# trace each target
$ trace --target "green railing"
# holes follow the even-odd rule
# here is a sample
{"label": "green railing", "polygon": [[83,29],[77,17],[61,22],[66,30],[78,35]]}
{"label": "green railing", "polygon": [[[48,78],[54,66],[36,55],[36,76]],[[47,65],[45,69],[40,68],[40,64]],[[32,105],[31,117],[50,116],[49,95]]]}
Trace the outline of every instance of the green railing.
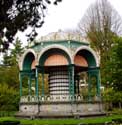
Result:
{"label": "green railing", "polygon": [[43,96],[38,96],[40,97],[34,96],[22,96],[20,100],[20,103],[31,102],[38,102],[36,103],[41,102],[60,102],[58,101],[65,102],[73,101],[88,102],[97,102],[101,101],[100,97],[96,96],[91,97],[89,101],[87,96],[86,98],[85,96],[85,98],[81,95],[73,95],[75,96],[69,95],[47,95]]}

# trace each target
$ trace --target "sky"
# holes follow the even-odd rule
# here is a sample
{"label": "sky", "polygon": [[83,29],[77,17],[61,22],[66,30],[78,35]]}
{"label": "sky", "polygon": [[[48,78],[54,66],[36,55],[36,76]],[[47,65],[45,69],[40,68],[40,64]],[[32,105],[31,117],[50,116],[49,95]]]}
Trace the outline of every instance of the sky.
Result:
{"label": "sky", "polygon": [[[91,4],[95,2],[95,0],[61,0],[63,1],[56,6],[52,4],[48,6],[48,9],[46,13],[45,22],[43,26],[39,29],[38,30],[38,34],[37,39],[38,39],[42,36],[44,36],[48,34],[49,33],[53,32],[57,32],[59,30],[66,31],[64,30],[71,29],[76,29],[77,26],[80,20],[83,16],[85,13],[87,9],[90,5]],[[122,17],[122,0],[109,0],[109,1],[116,10],[117,10],[121,17]],[[29,29],[24,32],[25,33],[18,32],[16,36],[17,37],[22,41],[23,45],[23,46],[27,45],[27,37],[24,36],[27,34],[31,31]],[[1,52],[0,55],[0,63],[2,58],[2,56]],[[50,0],[53,1],[55,0]]]}
{"label": "sky", "polygon": [[[76,29],[77,26],[80,20],[83,16],[85,13],[87,9],[90,5],[91,4],[95,2],[95,0],[61,0],[63,1],[56,6],[52,4],[48,6],[48,9],[46,13],[45,22],[43,26],[39,29],[38,30],[37,29],[38,33],[37,39],[41,37],[42,36],[47,35],[49,33],[53,32],[57,32],[59,30],[66,31],[64,30],[71,29]],[[121,17],[122,15],[122,0],[109,0],[113,7],[117,10]],[[20,31],[17,35],[24,44],[28,43],[27,42],[27,37],[26,39],[25,34],[28,34],[29,30],[29,29],[23,33],[20,33]]]}

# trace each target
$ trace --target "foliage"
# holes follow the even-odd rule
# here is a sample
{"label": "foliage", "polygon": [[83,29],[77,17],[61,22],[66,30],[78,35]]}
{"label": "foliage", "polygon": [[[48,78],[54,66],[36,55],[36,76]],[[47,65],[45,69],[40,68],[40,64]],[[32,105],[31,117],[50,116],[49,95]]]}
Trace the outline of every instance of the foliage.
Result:
{"label": "foliage", "polygon": [[110,88],[106,88],[106,90],[102,93],[103,99],[103,100],[106,104],[106,109],[112,109],[113,108],[113,104],[118,104],[117,108],[118,106],[121,110],[122,98],[122,91],[115,91],[114,89]]}
{"label": "foliage", "polygon": [[16,65],[17,67],[18,63],[17,61],[19,60],[17,60],[19,56],[23,53],[24,49],[22,46],[22,45],[21,41],[17,38],[15,42],[13,44],[13,50],[12,48],[9,53],[9,50],[7,53],[7,50],[4,54],[3,59],[3,64],[9,66],[11,66]]}
{"label": "foliage", "polygon": [[23,54],[24,48],[22,47],[22,43],[19,39],[18,37],[15,42],[13,44],[14,48],[12,49],[11,50],[11,55],[10,53],[11,58],[11,62],[12,60],[11,65],[18,65],[18,57],[21,56],[22,52]]}
{"label": "foliage", "polygon": [[5,67],[7,66],[0,68],[0,75],[4,77],[1,77],[0,80],[0,84],[1,84],[5,83],[9,85],[8,86],[12,87],[11,86],[14,88],[19,88],[19,77],[18,79],[19,74],[18,67],[17,66]]}
{"label": "foliage", "polygon": [[121,78],[122,74],[122,38],[120,37],[119,36],[116,40],[116,42],[113,47],[111,60],[110,65],[111,63],[112,75],[113,85],[114,89],[118,91],[122,91],[122,76]]}
{"label": "foliage", "polygon": [[106,73],[106,79],[108,82],[106,84],[106,88],[107,88],[105,92],[104,93],[104,101],[111,103],[113,103],[113,104],[121,109],[122,107],[122,76],[121,78],[122,74],[122,38],[120,37],[116,37],[114,40],[114,45],[113,43],[112,48],[110,52],[110,60],[106,62],[106,68],[104,70]]}
{"label": "foliage", "polygon": [[[42,26],[44,22],[45,13],[48,5],[49,4],[52,2],[49,0],[1,0],[0,3],[0,48],[1,46],[0,51],[4,51],[4,50],[8,49],[9,45],[13,40],[14,37],[18,31],[22,31],[22,32],[28,28],[29,27],[33,27],[32,32],[27,35],[30,39],[31,40],[33,40],[34,37],[37,36],[36,28],[38,28]],[[56,6],[58,2],[61,2],[61,0],[55,0],[54,3]]]}
{"label": "foliage", "polygon": [[8,53],[5,54],[3,60],[4,58],[3,62],[3,66],[0,66],[0,76],[3,76],[1,77],[0,78],[0,110],[3,111],[11,111],[18,110],[19,98],[19,71],[17,62],[16,58],[17,58],[19,54],[23,53],[23,49],[21,41],[18,38],[13,45],[13,49],[11,49],[10,54],[9,56]]}
{"label": "foliage", "polygon": [[87,36],[91,41],[95,50],[97,50],[101,54],[105,52],[110,49],[112,42],[113,44],[113,36],[117,34],[119,34],[119,36],[122,32],[122,22],[121,18],[117,12],[113,7],[108,1],[109,0],[98,0],[93,4],[91,4],[91,5],[86,12],[84,16],[81,20],[78,26],[80,32],[83,34],[87,35]]}
{"label": "foliage", "polygon": [[0,111],[0,117],[5,117],[10,116],[8,117],[12,116],[10,117],[14,116],[17,111]]}
{"label": "foliage", "polygon": [[119,102],[121,102],[122,104],[122,91],[118,91],[114,93],[116,94],[113,96],[114,100],[114,103]]}
{"label": "foliage", "polygon": [[108,0],[98,0],[90,6],[86,12],[84,16],[81,20],[78,26],[79,31],[82,35],[86,35],[89,39],[91,42],[92,47],[96,50],[100,57],[100,62],[102,83],[104,83],[104,84],[108,81],[110,81],[109,72],[109,64],[111,57],[111,50],[114,43],[115,38],[116,40],[117,35],[121,35],[122,33],[122,20],[118,13],[117,12],[113,7]]}
{"label": "foliage", "polygon": [[14,45],[12,50],[11,51],[9,55],[7,54],[9,53],[5,53],[4,57],[3,58],[3,66],[0,67],[0,74],[1,76],[3,75],[4,77],[0,77],[0,81],[1,85],[3,83],[9,84],[7,85],[14,88],[19,88],[19,80],[18,75],[19,77],[19,72],[17,60],[18,55],[22,54],[23,53],[23,49],[21,41],[17,38],[17,39],[13,45]]}
{"label": "foliage", "polygon": [[18,91],[13,89],[14,88],[10,87],[6,84],[0,84],[0,111],[14,111],[18,109],[19,95]]}
{"label": "foliage", "polygon": [[108,102],[112,102],[114,100],[114,96],[113,96],[115,93],[112,88],[107,88],[103,93],[103,101]]}

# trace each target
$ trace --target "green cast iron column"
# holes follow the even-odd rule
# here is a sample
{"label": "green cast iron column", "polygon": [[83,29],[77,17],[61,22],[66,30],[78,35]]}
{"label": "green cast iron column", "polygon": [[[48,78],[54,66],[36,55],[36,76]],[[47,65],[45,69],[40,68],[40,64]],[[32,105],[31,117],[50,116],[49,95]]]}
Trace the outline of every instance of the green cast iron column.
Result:
{"label": "green cast iron column", "polygon": [[91,73],[92,72],[88,71],[88,101],[91,101]]}
{"label": "green cast iron column", "polygon": [[97,79],[97,95],[100,99],[101,94],[100,96],[101,93],[100,92],[100,83],[101,85],[100,80],[100,70],[98,68],[96,73]]}
{"label": "green cast iron column", "polygon": [[79,94],[79,75],[77,73],[75,76],[75,93],[78,94]]}
{"label": "green cast iron column", "polygon": [[70,68],[71,76],[70,74],[71,78],[70,89],[71,97],[72,95],[72,100],[74,100],[75,89],[74,91],[75,87],[74,86],[74,64],[72,64],[71,63]]}
{"label": "green cast iron column", "polygon": [[70,65],[68,65],[68,69],[69,81],[69,95],[71,95],[71,83],[72,79],[70,78],[72,78],[71,74],[71,70]]}
{"label": "green cast iron column", "polygon": [[44,96],[44,67],[42,67],[42,96]]}
{"label": "green cast iron column", "polygon": [[101,95],[100,90],[100,70],[97,68],[93,69],[90,69],[88,72],[88,92],[89,102],[91,99],[91,77],[94,76],[96,77],[97,84],[96,85],[97,92],[96,93],[97,97],[101,98],[100,97],[100,93]]}
{"label": "green cast iron column", "polygon": [[22,75],[20,71],[19,75],[20,87],[20,98],[22,95]]}
{"label": "green cast iron column", "polygon": [[70,64],[68,67],[69,79],[69,95],[71,95],[71,100],[74,100],[74,93],[75,95],[74,91],[75,93],[74,88],[74,64]]}
{"label": "green cast iron column", "polygon": [[29,74],[28,84],[29,88],[29,95],[31,95],[31,75]]}
{"label": "green cast iron column", "polygon": [[80,78],[78,74],[78,81],[77,85],[78,89],[78,94],[80,94],[80,90],[79,85]]}
{"label": "green cast iron column", "polygon": [[36,67],[35,79],[36,85],[35,83],[35,88],[36,92],[35,93],[37,97],[39,96],[38,91],[38,67]]}
{"label": "green cast iron column", "polygon": [[72,65],[72,93],[73,97],[75,93],[74,86],[74,65]]}

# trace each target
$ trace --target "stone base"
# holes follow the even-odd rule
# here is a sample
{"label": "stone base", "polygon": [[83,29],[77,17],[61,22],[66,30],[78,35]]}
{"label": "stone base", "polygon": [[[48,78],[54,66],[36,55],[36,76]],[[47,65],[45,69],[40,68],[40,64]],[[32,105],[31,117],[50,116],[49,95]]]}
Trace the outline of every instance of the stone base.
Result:
{"label": "stone base", "polygon": [[20,108],[18,113],[15,115],[18,117],[36,118],[58,118],[73,117],[80,118],[78,117],[92,116],[96,116],[105,115],[105,113],[102,106],[102,103],[98,102],[90,103],[86,102],[88,103],[82,102],[44,102],[40,104],[35,102],[35,103],[30,102],[32,103],[27,102],[29,103],[21,103],[19,108]]}

